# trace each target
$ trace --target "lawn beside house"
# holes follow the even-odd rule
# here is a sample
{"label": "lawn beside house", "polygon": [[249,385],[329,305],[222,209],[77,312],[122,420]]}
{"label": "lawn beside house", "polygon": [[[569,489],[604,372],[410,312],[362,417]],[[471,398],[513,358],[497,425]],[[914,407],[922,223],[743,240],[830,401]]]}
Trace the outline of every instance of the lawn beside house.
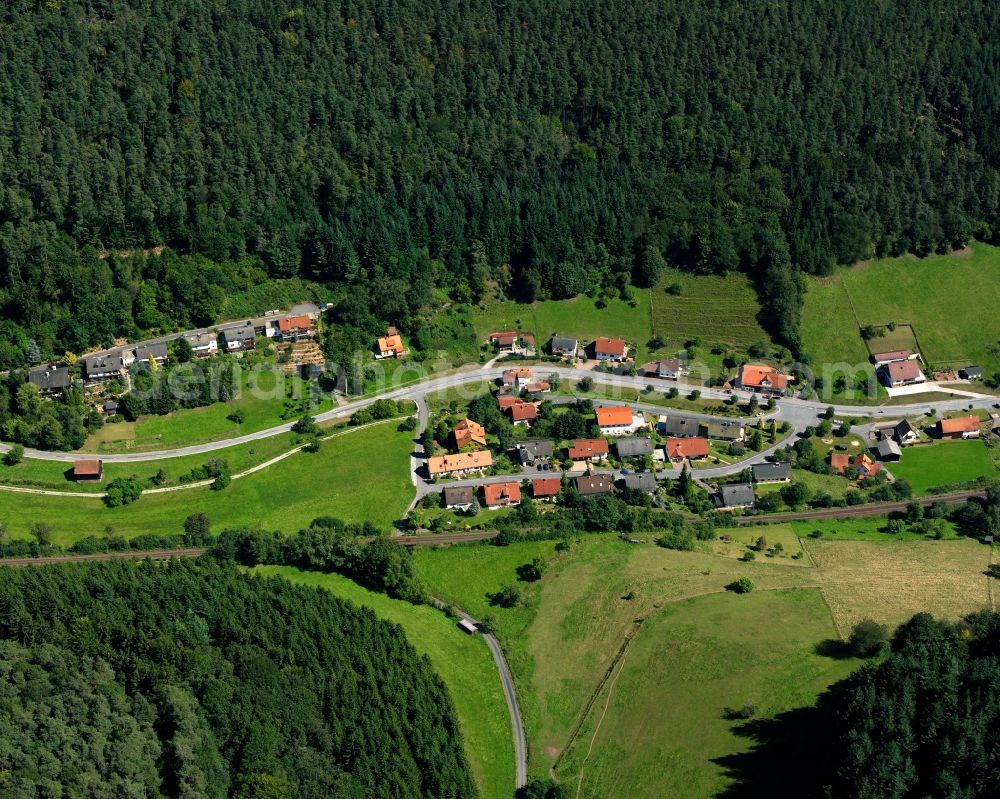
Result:
{"label": "lawn beside house", "polygon": [[904,449],[902,459],[897,463],[887,465],[894,476],[907,479],[913,486],[915,493],[924,494],[934,487],[973,480],[982,476],[998,477],[998,470],[983,442],[979,440],[943,441],[930,445]]}
{"label": "lawn beside house", "polygon": [[291,567],[259,566],[252,571],[259,574],[280,577],[297,584],[321,588],[353,604],[367,608],[380,618],[400,625],[411,645],[427,658],[448,689],[461,726],[467,756],[482,799],[508,799],[514,794],[514,758],[510,720],[494,661],[481,636],[471,636],[459,630],[454,620],[428,605],[418,606],[367,590],[342,575],[300,571]]}
{"label": "lawn beside house", "polygon": [[108,509],[99,498],[90,496],[60,497],[4,492],[0,497],[0,520],[7,524],[12,538],[29,538],[32,523],[43,520],[53,527],[53,543],[67,545],[87,535],[104,535],[107,527],[117,534],[130,538],[143,533],[179,533],[188,514],[202,512],[208,515],[215,533],[226,527],[255,524],[292,533],[322,514],[353,521],[371,521],[385,529],[401,516],[415,493],[408,474],[413,432],[397,432],[398,421],[393,420],[345,434],[323,443],[318,453],[299,452],[274,465],[232,483],[221,492],[206,487],[142,496],[135,504]]}

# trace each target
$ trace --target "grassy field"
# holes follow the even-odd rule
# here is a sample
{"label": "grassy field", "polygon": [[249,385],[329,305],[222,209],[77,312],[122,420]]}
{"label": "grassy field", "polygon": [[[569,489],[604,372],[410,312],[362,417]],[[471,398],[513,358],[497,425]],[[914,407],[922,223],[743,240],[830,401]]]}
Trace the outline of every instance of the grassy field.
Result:
{"label": "grassy field", "polygon": [[[569,551],[555,554],[553,542],[520,543],[509,547],[476,546],[417,551],[416,570],[435,593],[478,613],[494,615],[517,683],[529,737],[531,774],[542,776],[557,763],[560,777],[573,778],[590,743],[594,721],[603,712],[604,678],[628,634],[646,620],[635,639],[635,653],[643,642],[671,667],[664,672],[638,657],[635,675],[647,673],[650,689],[643,702],[615,691],[608,718],[617,713],[616,736],[599,734],[585,774],[583,795],[613,797],[705,796],[723,781],[723,769],[710,758],[742,751],[746,744],[731,733],[731,724],[719,718],[723,708],[751,699],[766,712],[810,701],[817,691],[840,674],[845,662],[816,657],[813,648],[829,639],[848,635],[851,625],[867,615],[892,626],[924,608],[950,619],[989,605],[989,586],[983,574],[990,551],[972,540],[917,541],[907,534],[864,533],[857,529],[854,536],[875,541],[806,539],[804,559],[759,557],[748,564],[713,545],[694,552],[676,552],[649,545],[627,545],[611,536],[587,536],[571,544]],[[692,738],[706,743],[680,757],[669,748],[686,737],[671,730],[671,706],[661,696],[675,691],[704,698],[691,722]],[[683,668],[673,658],[713,658],[724,665],[733,651],[749,653],[734,674]],[[763,533],[791,552],[795,535],[807,532],[798,525],[750,528],[737,534],[747,539]],[[724,595],[724,586],[739,576],[752,577],[760,605],[739,605],[741,598]],[[523,603],[513,610],[490,606],[489,596],[505,583],[523,586]],[[549,566],[540,584],[518,584],[515,568],[537,556],[547,559]],[[732,627],[720,619],[707,631],[704,612],[717,620],[720,614],[703,608],[723,609],[722,617],[749,609],[751,619],[736,614]],[[626,756],[630,767],[618,769],[616,782],[608,765]],[[673,634],[674,629],[695,630],[664,641],[653,630]],[[634,749],[623,756],[613,737]],[[760,658],[748,636],[767,650]]]}
{"label": "grassy field", "polygon": [[621,337],[638,349],[634,354],[637,363],[641,363],[647,356],[647,343],[652,334],[650,319],[650,294],[648,290],[632,289],[635,307],[617,297],[607,301],[606,308],[598,308],[594,299],[583,295],[569,300],[544,300],[529,305],[510,301],[491,301],[475,309],[473,322],[480,340],[485,340],[491,331],[515,329],[534,333],[539,347],[545,347],[553,333],[577,337],[585,344],[600,336]]}
{"label": "grassy field", "polygon": [[[933,365],[961,366],[976,362],[990,374],[1000,365],[993,350],[1000,336],[1000,316],[982,311],[996,306],[1000,298],[1000,248],[978,243],[962,253],[920,259],[910,256],[875,261],[838,271],[833,277],[811,280],[803,314],[802,336],[805,351],[811,355],[814,363],[865,362],[867,351],[858,329],[868,324],[879,326],[892,322],[912,324],[925,359]],[[883,349],[884,339],[872,341],[872,347]]]}
{"label": "grassy field", "polygon": [[3,492],[0,519],[7,524],[12,537],[28,537],[31,523],[45,521],[54,527],[53,543],[68,544],[85,535],[102,535],[108,526],[117,534],[129,537],[148,532],[180,532],[185,516],[202,511],[209,516],[216,531],[228,526],[255,524],[292,533],[323,514],[359,521],[368,520],[386,527],[402,515],[415,492],[408,476],[413,433],[397,432],[397,421],[353,431],[324,443],[318,453],[299,452],[273,466],[233,482],[221,492],[206,487],[144,496],[132,505],[109,509],[96,497],[57,497]]}
{"label": "grassy field", "polygon": [[[700,338],[708,346],[721,342],[738,349],[745,349],[758,342],[768,343],[771,339],[759,322],[760,304],[755,290],[749,280],[742,273],[731,273],[725,276],[698,275],[670,270],[652,290],[652,322],[654,332],[664,336],[678,347],[691,338]],[[681,285],[680,295],[667,294],[666,288],[674,284]]]}
{"label": "grassy field", "polygon": [[[298,417],[305,410],[304,399],[309,394],[298,375],[287,375],[276,369],[267,371],[243,372],[241,396],[229,402],[175,412],[162,416],[143,416],[133,423],[127,422],[107,424],[95,434],[89,437],[82,451],[95,453],[142,452],[221,440],[268,428]],[[324,397],[321,404],[311,409],[314,414],[335,407],[332,399]],[[242,424],[237,424],[226,418],[237,409],[244,413],[245,418]],[[289,390],[293,399],[288,399]]]}
{"label": "grassy field", "polygon": [[429,659],[434,669],[448,687],[462,730],[467,756],[482,799],[509,799],[514,793],[514,758],[510,720],[495,665],[482,637],[472,637],[460,631],[454,621],[430,606],[417,606],[369,591],[341,575],[305,572],[289,567],[258,567],[255,572],[282,577],[295,583],[322,588],[351,603],[369,608],[379,617],[400,625],[414,649]]}
{"label": "grassy field", "polygon": [[932,487],[973,480],[981,476],[997,476],[997,469],[983,442],[978,440],[940,442],[927,446],[909,448],[904,451],[901,461],[889,465],[889,469],[896,477],[905,478],[910,481],[916,493],[925,493]]}
{"label": "grassy field", "polygon": [[560,767],[558,775],[578,796],[593,799],[616,797],[712,797],[729,785],[724,767],[712,761],[749,749],[753,742],[733,731],[744,723],[727,717],[727,710],[742,708],[747,701],[754,702],[757,718],[769,718],[780,712],[812,703],[819,692],[857,667],[857,661],[824,657],[816,653],[815,643],[837,636],[822,597],[815,589],[757,592],[744,596],[717,594],[675,603],[649,620],[638,633],[615,679],[600,696],[579,737]]}
{"label": "grassy field", "polygon": [[[886,529],[888,518],[883,516],[843,519],[829,519],[791,522],[790,526],[800,538],[809,538],[810,545],[814,539],[825,540],[879,542],[904,541],[928,541],[926,534],[907,530],[897,533],[888,533]],[[949,540],[960,537],[951,522],[944,521],[943,539]]]}

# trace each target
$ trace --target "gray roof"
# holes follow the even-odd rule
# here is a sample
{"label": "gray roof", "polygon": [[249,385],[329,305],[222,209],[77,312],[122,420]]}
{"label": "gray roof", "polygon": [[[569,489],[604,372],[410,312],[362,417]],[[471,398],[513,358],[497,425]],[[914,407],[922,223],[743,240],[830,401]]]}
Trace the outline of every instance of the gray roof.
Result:
{"label": "gray roof", "polygon": [[526,441],[517,442],[516,447],[519,457],[522,463],[533,461],[540,458],[551,458],[554,453],[554,447],[552,441],[548,440],[530,440]]}
{"label": "gray roof", "polygon": [[613,483],[611,477],[605,474],[581,476],[575,478],[575,484],[578,492],[582,495],[593,495],[610,493],[613,488]]}
{"label": "gray roof", "polygon": [[135,357],[137,361],[147,361],[151,357],[158,359],[163,359],[167,357],[167,347],[166,343],[153,343],[151,344],[144,344],[140,345],[135,348]]}
{"label": "gray roof", "polygon": [[553,352],[558,351],[571,351],[577,348],[578,344],[578,340],[574,338],[563,336],[553,335],[551,341],[551,349]]}
{"label": "gray roof", "polygon": [[755,500],[755,496],[752,484],[742,483],[737,483],[720,486],[716,501],[720,507],[738,507],[752,505]]}
{"label": "gray roof", "polygon": [[210,346],[212,341],[217,338],[212,333],[206,332],[200,333],[186,334],[182,337],[194,348]]}
{"label": "gray roof", "polygon": [[649,438],[641,437],[628,437],[619,439],[614,443],[619,457],[636,457],[651,454],[653,450],[652,442]]}
{"label": "gray roof", "polygon": [[444,501],[446,505],[471,505],[473,501],[476,489],[472,486],[453,486],[443,488]]}
{"label": "gray roof", "polygon": [[758,482],[778,481],[790,479],[791,475],[791,465],[786,462],[780,462],[778,463],[769,463],[755,464],[751,468],[753,479]]}
{"label": "gray roof", "polygon": [[64,388],[69,386],[71,382],[71,377],[69,367],[45,366],[41,366],[29,370],[28,379],[31,384],[36,386],[41,390],[50,390]]}
{"label": "gray roof", "polygon": [[242,343],[248,340],[255,340],[256,335],[252,324],[248,323],[239,326],[224,328],[221,332],[223,339],[227,344],[231,342],[237,342]]}
{"label": "gray roof", "polygon": [[901,457],[901,451],[898,443],[894,440],[889,438],[885,438],[878,443],[877,450],[880,458],[884,458],[888,456],[892,456]]}
{"label": "gray roof", "polygon": [[960,377],[967,379],[974,378],[981,378],[983,374],[982,367],[971,365],[960,370],[959,373]]}
{"label": "gray roof", "polygon": [[121,354],[104,354],[90,356],[84,359],[84,368],[88,375],[99,372],[120,371],[123,367],[123,360]]}
{"label": "gray roof", "polygon": [[662,426],[665,434],[670,436],[679,437],[695,437],[699,435],[700,431],[700,420],[676,416],[668,416]]}
{"label": "gray roof", "polygon": [[725,440],[738,440],[742,437],[743,431],[743,423],[737,420],[717,419],[703,423],[706,437]]}
{"label": "gray roof", "polygon": [[651,493],[657,489],[657,482],[655,477],[652,473],[646,472],[627,475],[623,478],[623,484],[626,489],[633,489]]}

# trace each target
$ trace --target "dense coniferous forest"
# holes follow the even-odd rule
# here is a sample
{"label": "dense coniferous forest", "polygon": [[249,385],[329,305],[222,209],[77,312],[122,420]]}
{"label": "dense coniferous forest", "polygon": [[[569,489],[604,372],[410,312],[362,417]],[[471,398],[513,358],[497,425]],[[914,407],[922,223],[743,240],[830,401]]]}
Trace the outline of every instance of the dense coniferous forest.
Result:
{"label": "dense coniferous forest", "polygon": [[[0,12],[0,298],[0,362],[18,364],[33,337],[46,353],[81,347],[138,329],[212,319],[226,294],[268,275],[335,282],[351,301],[340,309],[346,320],[405,319],[429,303],[434,286],[462,301],[480,296],[490,278],[509,284],[522,298],[563,297],[598,287],[653,283],[665,262],[700,271],[744,270],[758,280],[772,332],[795,348],[802,288],[799,276],[872,255],[943,250],[1000,233],[1000,133],[1000,6],[987,0],[896,2],[789,0],[631,2],[627,0],[467,0],[304,0],[299,5],[258,0],[59,0],[11,0]],[[118,250],[169,246],[163,255],[118,256]]]}
{"label": "dense coniferous forest", "polygon": [[40,796],[251,797],[338,799],[475,796],[453,708],[443,684],[409,645],[400,629],[321,591],[248,576],[230,567],[188,561],[165,564],[114,563],[7,570],[0,584],[0,794],[15,799]]}

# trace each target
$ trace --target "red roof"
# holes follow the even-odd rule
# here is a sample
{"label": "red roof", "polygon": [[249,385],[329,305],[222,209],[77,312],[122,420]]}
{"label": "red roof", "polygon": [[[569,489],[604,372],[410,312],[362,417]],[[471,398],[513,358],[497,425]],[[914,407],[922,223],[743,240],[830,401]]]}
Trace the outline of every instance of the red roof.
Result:
{"label": "red roof", "polygon": [[561,489],[561,480],[558,478],[540,478],[532,481],[532,491],[533,497],[537,498],[553,496],[557,495]]}
{"label": "red roof", "polygon": [[836,473],[843,473],[850,464],[850,456],[845,453],[831,453],[831,468]]}
{"label": "red roof", "polygon": [[516,396],[511,394],[502,394],[497,397],[499,409],[503,411],[515,405],[524,402]]}
{"label": "red roof", "polygon": [[609,452],[608,442],[604,439],[582,439],[574,441],[572,445],[568,448],[568,455],[571,460],[583,460],[592,457],[603,456],[607,456]]}
{"label": "red roof", "polygon": [[789,380],[788,376],[779,373],[770,366],[746,364],[741,367],[739,381],[740,385],[747,388],[771,388],[782,391],[786,388]]}
{"label": "red roof", "polygon": [[504,482],[502,483],[491,483],[483,486],[484,499],[487,506],[495,506],[505,504],[515,504],[521,502],[521,491],[519,482]]}
{"label": "red roof", "polygon": [[671,460],[696,457],[704,457],[708,455],[709,449],[709,443],[707,439],[698,437],[696,438],[668,438],[666,444],[667,457]]}
{"label": "red roof", "polygon": [[513,421],[528,421],[537,419],[538,415],[538,410],[535,403],[519,401],[509,407],[508,410]]}
{"label": "red roof", "polygon": [[873,353],[872,358],[877,362],[885,362],[900,361],[910,359],[913,353],[907,350],[898,350],[896,351],[892,351],[877,353]]}
{"label": "red roof", "polygon": [[903,381],[919,380],[923,375],[919,365],[916,361],[909,360],[891,362],[884,367],[886,370],[892,383]]}
{"label": "red roof", "polygon": [[310,319],[307,315],[300,315],[291,317],[278,319],[278,328],[283,334],[295,330],[307,330],[311,328],[312,323]]}
{"label": "red roof", "polygon": [[943,419],[939,422],[941,433],[944,435],[979,432],[982,422],[977,416],[969,416],[960,418],[948,419]]}
{"label": "red roof", "polygon": [[98,476],[101,474],[102,466],[100,459],[86,459],[74,461],[74,476]]}
{"label": "red roof", "polygon": [[627,426],[633,424],[633,416],[632,409],[627,406],[604,406],[596,409],[595,412],[599,427],[616,426]]}
{"label": "red roof", "polygon": [[597,354],[614,355],[612,356],[624,357],[627,351],[627,345],[625,341],[621,339],[615,339],[604,337],[598,337],[595,341],[594,347]]}
{"label": "red roof", "polygon": [[528,379],[532,377],[533,373],[532,369],[527,367],[523,367],[521,368],[514,368],[505,370],[502,375],[502,382],[506,385],[510,385],[521,379]]}
{"label": "red roof", "polygon": [[484,446],[486,445],[486,434],[482,425],[466,417],[453,427],[453,434],[457,448],[460,449],[471,443],[477,443]]}
{"label": "red roof", "polygon": [[515,343],[517,338],[517,334],[516,331],[506,331],[502,332],[494,332],[490,334],[490,342],[502,345],[509,345]]}

